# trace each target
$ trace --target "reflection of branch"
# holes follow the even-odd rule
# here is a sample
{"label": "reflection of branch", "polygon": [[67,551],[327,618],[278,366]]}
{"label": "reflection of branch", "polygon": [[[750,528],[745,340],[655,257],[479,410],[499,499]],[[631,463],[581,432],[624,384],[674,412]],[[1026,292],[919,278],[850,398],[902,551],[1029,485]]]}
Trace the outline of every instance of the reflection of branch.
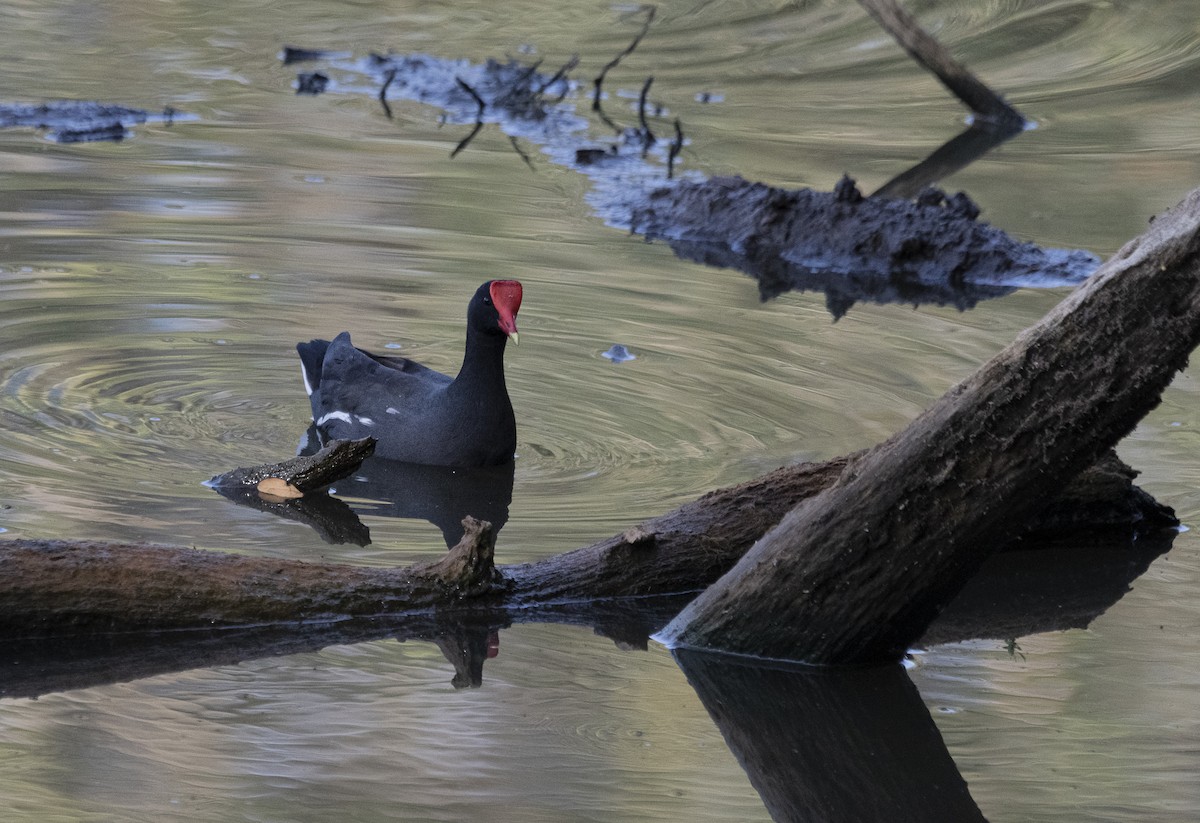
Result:
{"label": "reflection of branch", "polygon": [[925,187],[933,184],[968,165],[993,148],[1021,132],[1021,126],[1005,128],[1001,125],[983,125],[976,123],[937,149],[921,162],[887,182],[870,196],[875,197],[908,198],[914,197]]}
{"label": "reflection of branch", "polygon": [[393,116],[392,111],[387,101],[386,96],[388,89],[394,80],[396,75],[396,68],[390,68],[385,75],[385,80],[380,89],[379,94],[379,100],[388,119],[392,119]]}
{"label": "reflection of branch", "polygon": [[[539,95],[545,93],[547,89],[559,81],[564,79],[567,73],[577,65],[579,61],[579,55],[577,54],[571,57],[554,75],[543,83],[535,92]],[[566,93],[569,84],[564,84],[564,89],[558,99],[561,100]]]}
{"label": "reflection of branch", "polygon": [[449,157],[453,158],[458,154],[470,143],[483,127],[483,114],[486,108],[486,104],[482,97],[468,84],[460,78],[456,77],[456,81],[459,87],[468,93],[475,101],[478,107],[475,124],[470,133],[462,140],[459,143],[451,153]]}
{"label": "reflection of branch", "polygon": [[949,51],[939,42],[920,27],[914,18],[908,14],[893,0],[859,0],[860,5],[921,65],[934,74],[951,92],[980,118],[993,127],[1010,128],[1024,126],[1024,117],[950,55]]}
{"label": "reflection of branch", "polygon": [[674,162],[683,146],[684,138],[679,118],[674,119],[674,128],[675,136],[670,147],[668,155],[668,168],[667,175],[668,179],[673,178],[673,174]]}
{"label": "reflection of branch", "polygon": [[515,152],[519,155],[524,162],[531,171],[536,171],[531,159],[527,153],[521,148],[516,137],[511,135],[509,137],[510,143]]}
{"label": "reflection of branch", "polygon": [[309,526],[327,543],[365,546],[371,543],[369,528],[359,518],[352,508],[343,501],[324,492],[310,492],[301,497],[293,499],[276,499],[264,498],[254,487],[234,486],[225,486],[215,488],[224,497],[238,504]]}
{"label": "reflection of branch", "polygon": [[16,639],[9,633],[0,638],[0,697],[9,699],[139,679],[171,672],[225,665],[267,657],[316,651],[324,647],[390,639],[435,642],[455,667],[453,686],[480,686],[484,661],[493,656],[498,642],[497,632],[516,621],[554,623],[592,628],[598,635],[613,638],[620,648],[646,648],[648,635],[660,628],[690,600],[689,596],[665,598],[637,598],[501,610],[481,610],[451,613],[439,610],[427,610],[396,616],[376,616],[347,620],[294,622],[245,628],[203,629],[191,631],[117,633],[56,638]]}
{"label": "reflection of branch", "polygon": [[649,90],[654,80],[654,76],[649,76],[642,87],[639,97],[638,110],[638,116],[640,127],[640,131],[643,143],[643,148],[647,149],[656,142],[656,138],[648,124],[645,111]]}
{"label": "reflection of branch", "polygon": [[842,670],[786,668],[677,649],[673,654],[775,821],[885,820],[900,823],[984,820],[923,701],[901,666]]}
{"label": "reflection of branch", "polygon": [[633,52],[647,33],[656,15],[656,8],[653,4],[642,7],[647,11],[647,16],[640,31],[626,48],[603,67],[599,75],[594,79],[593,110],[600,111],[600,99],[602,85],[607,73],[618,65],[622,59]]}
{"label": "reflection of branch", "polygon": [[455,688],[479,688],[482,684],[482,673],[484,662],[491,657],[498,641],[496,631],[487,627],[469,627],[462,624],[448,628],[446,632],[435,636],[432,639],[455,669],[455,674],[451,682]]}

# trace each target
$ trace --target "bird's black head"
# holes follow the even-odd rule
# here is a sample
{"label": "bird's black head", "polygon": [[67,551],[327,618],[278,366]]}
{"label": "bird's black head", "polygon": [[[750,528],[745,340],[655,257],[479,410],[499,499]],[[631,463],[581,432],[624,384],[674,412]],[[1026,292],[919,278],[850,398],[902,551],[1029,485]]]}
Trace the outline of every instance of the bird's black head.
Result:
{"label": "bird's black head", "polygon": [[523,292],[521,282],[514,280],[494,280],[482,284],[471,301],[468,312],[468,318],[471,325],[486,333],[507,335],[515,344],[519,343],[516,319],[522,300]]}

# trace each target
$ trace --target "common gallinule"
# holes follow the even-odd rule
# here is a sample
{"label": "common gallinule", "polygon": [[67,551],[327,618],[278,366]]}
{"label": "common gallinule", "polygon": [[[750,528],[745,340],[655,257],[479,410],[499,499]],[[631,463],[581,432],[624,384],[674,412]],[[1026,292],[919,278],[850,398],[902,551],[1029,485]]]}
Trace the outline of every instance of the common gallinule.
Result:
{"label": "common gallinule", "polygon": [[375,455],[393,460],[444,466],[477,466],[498,465],[513,460],[516,442],[515,418],[505,383],[502,358],[508,338],[518,341],[516,318],[522,299],[522,285],[516,280],[499,280],[482,283],[468,305],[465,356],[457,377],[452,378],[406,358],[372,354],[353,347],[348,331],[340,333],[333,341],[315,340],[297,345],[316,428],[324,439],[355,439],[371,435],[377,439]]}

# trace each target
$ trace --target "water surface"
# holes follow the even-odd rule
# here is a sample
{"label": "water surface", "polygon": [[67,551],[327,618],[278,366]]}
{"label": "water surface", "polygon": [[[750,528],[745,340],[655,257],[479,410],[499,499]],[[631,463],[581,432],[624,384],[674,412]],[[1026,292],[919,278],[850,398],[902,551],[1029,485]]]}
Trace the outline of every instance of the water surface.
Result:
{"label": "water surface", "polygon": [[[522,280],[521,347],[508,353],[508,380],[520,428],[512,507],[497,550],[504,561],[531,560],[597,540],[699,495],[790,461],[834,457],[889,436],[1063,298],[1063,290],[1022,290],[963,314],[952,308],[860,305],[833,324],[820,294],[795,294],[763,305],[750,278],[677,260],[668,249],[607,227],[586,202],[589,181],[528,147],[532,172],[493,126],[452,161],[448,154],[469,129],[416,102],[394,101],[391,121],[369,95],[296,96],[277,54],[285,42],[365,55],[372,50],[478,60],[509,55],[559,65],[578,52],[583,83],[636,34],[642,18],[611,4],[171,3],[107,5],[10,3],[0,14],[8,93],[21,102],[70,97],[189,112],[196,120],[139,126],[125,142],[59,146],[28,130],[0,131],[0,525],[11,535],[149,540],[284,557],[392,565],[445,550],[440,533],[427,523],[365,514],[374,541],[366,547],[329,546],[307,527],[234,505],[200,484],[217,472],[292,455],[308,421],[294,342],[349,329],[363,347],[392,347],[445,371],[459,363],[466,299],[485,278]],[[666,651],[629,652],[578,627],[526,626],[506,631],[479,690],[453,691],[450,668],[434,646],[385,640],[0,704],[0,790],[12,820],[385,820],[767,820],[761,801]],[[1200,813],[1196,774],[1200,557],[1192,531],[1089,630],[938,648],[921,655],[913,675],[983,813],[993,821],[1194,820]],[[988,220],[1025,240],[1109,254],[1200,181],[1200,28],[1186,3],[1017,2],[921,4],[915,11],[958,54],[1039,125],[944,183],[971,192]],[[610,75],[609,114],[632,124],[635,93],[654,74],[653,98],[685,125],[684,169],[828,189],[846,171],[872,190],[962,129],[963,111],[849,0],[816,3],[667,3],[640,48]],[[1150,491],[1194,525],[1200,508],[1198,385],[1187,372],[1120,450]],[[601,355],[619,343],[637,359],[615,364]]]}

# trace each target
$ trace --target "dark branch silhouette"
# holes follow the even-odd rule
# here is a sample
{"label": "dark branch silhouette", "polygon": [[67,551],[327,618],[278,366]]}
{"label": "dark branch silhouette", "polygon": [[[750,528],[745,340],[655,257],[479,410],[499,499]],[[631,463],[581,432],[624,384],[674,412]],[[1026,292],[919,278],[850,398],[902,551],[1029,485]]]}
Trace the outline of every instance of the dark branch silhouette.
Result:
{"label": "dark branch silhouette", "polygon": [[646,18],[640,31],[626,48],[605,65],[593,82],[594,87],[592,107],[594,111],[600,111],[600,100],[603,82],[608,72],[617,66],[623,59],[634,51],[648,32],[651,25],[656,15],[656,5],[646,5],[641,8],[646,11]]}
{"label": "dark branch silhouette", "polygon": [[472,129],[456,146],[449,156],[453,158],[466,148],[483,127],[483,115],[487,105],[484,100],[470,85],[460,78],[456,78],[457,85],[471,96],[478,106],[475,123]]}

